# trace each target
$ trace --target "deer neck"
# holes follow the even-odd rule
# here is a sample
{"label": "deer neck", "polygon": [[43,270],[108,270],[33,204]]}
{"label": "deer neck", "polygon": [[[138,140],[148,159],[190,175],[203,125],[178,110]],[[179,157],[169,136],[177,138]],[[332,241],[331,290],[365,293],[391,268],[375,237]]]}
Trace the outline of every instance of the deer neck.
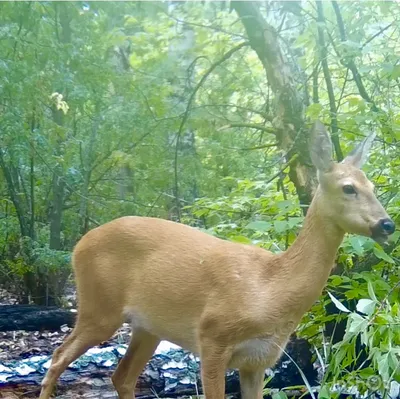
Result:
{"label": "deer neck", "polygon": [[336,257],[337,251],[344,237],[344,231],[331,219],[325,216],[321,209],[322,207],[320,192],[318,188],[316,193],[305,218],[303,227],[294,243],[289,248],[282,256],[283,264],[287,270],[293,277],[294,283],[298,282],[300,284],[304,281],[307,287],[304,287],[313,293],[314,289],[320,293],[324,286],[329,276]]}

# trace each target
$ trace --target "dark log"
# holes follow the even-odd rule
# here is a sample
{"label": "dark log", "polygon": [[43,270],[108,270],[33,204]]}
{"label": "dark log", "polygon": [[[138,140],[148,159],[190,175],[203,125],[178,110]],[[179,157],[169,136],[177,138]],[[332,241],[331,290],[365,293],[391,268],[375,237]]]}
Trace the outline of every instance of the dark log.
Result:
{"label": "dark log", "polygon": [[0,332],[20,330],[33,331],[42,331],[44,330],[55,331],[59,330],[62,325],[67,325],[72,328],[75,322],[76,314],[72,311],[55,307],[47,307],[32,305],[0,305]]}

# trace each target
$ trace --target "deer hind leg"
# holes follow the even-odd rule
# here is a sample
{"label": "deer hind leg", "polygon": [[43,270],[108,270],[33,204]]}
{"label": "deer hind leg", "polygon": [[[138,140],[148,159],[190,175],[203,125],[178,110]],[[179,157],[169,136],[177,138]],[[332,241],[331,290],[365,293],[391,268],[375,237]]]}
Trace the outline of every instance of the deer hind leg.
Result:
{"label": "deer hind leg", "polygon": [[112,381],[120,399],[134,399],[135,397],[134,392],[137,381],[146,364],[152,356],[160,341],[160,339],[144,330],[132,331],[132,337],[126,353],[120,362],[112,377]]}
{"label": "deer hind leg", "polygon": [[240,375],[240,379],[241,397],[243,399],[263,399],[263,390],[265,374],[265,370],[263,369],[250,370],[246,370],[242,369],[239,371]]}
{"label": "deer hind leg", "polygon": [[91,325],[83,320],[94,320],[90,316],[86,318],[83,316],[78,318],[77,323],[70,335],[59,348],[57,348],[52,357],[51,365],[42,382],[42,387],[39,399],[49,399],[59,377],[71,363],[83,354],[90,348],[110,338],[115,331],[119,328],[123,320],[115,316],[108,319],[102,324],[93,322]]}

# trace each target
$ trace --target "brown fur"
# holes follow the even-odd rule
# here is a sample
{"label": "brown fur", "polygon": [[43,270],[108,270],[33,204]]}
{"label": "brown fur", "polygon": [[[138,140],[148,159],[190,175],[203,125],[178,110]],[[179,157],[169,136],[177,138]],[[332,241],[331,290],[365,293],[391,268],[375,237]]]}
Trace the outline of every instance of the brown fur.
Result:
{"label": "brown fur", "polygon": [[[265,367],[272,367],[280,356],[290,335],[294,331],[302,316],[320,295],[332,268],[337,250],[346,231],[370,236],[372,227],[388,216],[374,195],[371,184],[360,170],[353,165],[350,157],[348,162],[330,165],[320,176],[320,186],[317,190],[298,238],[286,252],[275,255],[260,248],[224,241],[184,225],[154,218],[124,217],[110,222],[87,233],[76,246],[73,257],[79,304],[78,319],[73,332],[54,354],[51,367],[42,384],[40,399],[48,399],[59,376],[67,366],[90,347],[109,338],[128,316],[132,323],[132,343],[113,376],[113,382],[121,399],[133,399],[136,380],[162,338],[168,340],[201,355],[202,382],[207,399],[223,399],[225,386],[224,380],[226,367],[240,368],[242,399],[261,399]],[[342,184],[352,184],[357,187],[358,195],[353,197],[343,194]]]}

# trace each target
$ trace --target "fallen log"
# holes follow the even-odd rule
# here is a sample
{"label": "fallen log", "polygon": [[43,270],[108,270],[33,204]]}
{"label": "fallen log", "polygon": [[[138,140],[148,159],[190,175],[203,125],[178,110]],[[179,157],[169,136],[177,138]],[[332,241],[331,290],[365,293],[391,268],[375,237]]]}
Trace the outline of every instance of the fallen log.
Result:
{"label": "fallen log", "polygon": [[33,331],[42,331],[44,330],[55,331],[59,330],[62,325],[67,325],[71,327],[75,324],[76,313],[70,310],[54,307],[48,307],[32,305],[0,305],[0,332],[20,330]]}

